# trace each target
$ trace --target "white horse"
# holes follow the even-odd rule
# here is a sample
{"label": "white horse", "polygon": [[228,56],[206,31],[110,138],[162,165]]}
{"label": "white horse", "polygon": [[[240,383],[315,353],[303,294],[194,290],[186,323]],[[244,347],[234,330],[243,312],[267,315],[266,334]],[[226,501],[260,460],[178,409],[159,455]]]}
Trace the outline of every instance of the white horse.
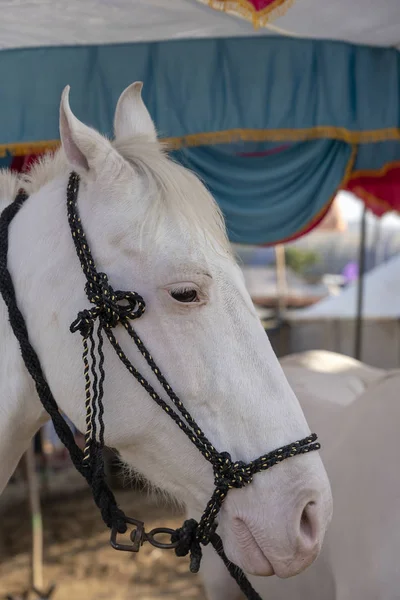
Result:
{"label": "white horse", "polygon": [[[82,177],[78,207],[98,268],[107,273],[114,288],[139,292],[148,304],[146,313],[134,326],[194,418],[218,450],[230,452],[234,460],[250,461],[273,449],[309,435],[309,427],[260,324],[238,268],[230,252],[221,216],[210,194],[193,174],[168,159],[157,141],[154,125],[141,99],[141,83],[127,88],[118,101],[115,117],[115,139],[113,143],[79,121],[70,110],[68,88],[64,91],[60,111],[61,152],[42,161],[22,183],[30,197],[11,224],[9,266],[30,337],[59,406],[81,431],[85,425],[80,339],[69,333],[69,325],[87,302],[84,291],[85,282],[74,248],[66,216],[66,190],[69,171],[74,170]],[[256,475],[252,484],[243,489],[230,491],[219,516],[219,529],[228,558],[249,573],[287,577],[304,570],[319,553],[332,510],[330,486],[318,452],[289,459],[270,470]],[[119,450],[122,459],[155,485],[185,504],[190,516],[199,516],[213,492],[213,468],[124,368],[113,350],[106,346],[105,443]],[[33,434],[46,419],[7,319],[6,309],[0,300],[1,353],[0,368],[0,489],[3,488]],[[152,373],[124,331],[115,331],[131,362],[153,382]],[[21,182],[7,172],[0,176],[0,199],[3,205],[12,201]]]}
{"label": "white horse", "polygon": [[[400,371],[387,372],[373,368],[345,356],[323,351],[312,351],[286,357],[281,361],[285,374],[298,396],[310,424],[320,432],[324,441],[322,453],[331,483],[335,508],[331,524],[327,532],[321,554],[311,567],[294,578],[286,580],[275,578],[250,578],[252,585],[267,600],[400,600],[400,479],[397,475],[400,456],[398,437],[400,418],[399,390],[400,386]],[[231,586],[229,600],[239,600],[240,594],[235,591],[220,562],[208,562],[208,578],[221,586]],[[227,597],[222,591],[214,599],[221,600]]]}
{"label": "white horse", "polygon": [[281,359],[280,363],[290,384],[295,391],[301,405],[310,406],[310,401],[314,401],[316,410],[321,409],[327,413],[331,411],[340,411],[341,407],[348,406],[372,384],[376,382],[385,375],[387,371],[369,366],[348,356],[324,350],[312,350],[286,356]]}

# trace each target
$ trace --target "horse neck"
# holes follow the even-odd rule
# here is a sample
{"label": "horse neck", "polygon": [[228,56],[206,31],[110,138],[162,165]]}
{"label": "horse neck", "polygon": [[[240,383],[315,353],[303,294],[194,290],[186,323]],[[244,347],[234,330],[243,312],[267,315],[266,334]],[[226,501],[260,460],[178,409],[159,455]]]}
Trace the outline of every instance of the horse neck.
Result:
{"label": "horse neck", "polygon": [[[22,359],[18,343],[11,328],[8,318],[8,311],[2,298],[0,296],[0,337],[1,341],[0,362],[0,493],[2,492],[33,436],[45,420],[44,412],[37,396],[33,382],[28,373]],[[9,253],[14,252],[16,248],[16,241],[11,234]],[[17,272],[11,273],[17,290],[20,284]]]}

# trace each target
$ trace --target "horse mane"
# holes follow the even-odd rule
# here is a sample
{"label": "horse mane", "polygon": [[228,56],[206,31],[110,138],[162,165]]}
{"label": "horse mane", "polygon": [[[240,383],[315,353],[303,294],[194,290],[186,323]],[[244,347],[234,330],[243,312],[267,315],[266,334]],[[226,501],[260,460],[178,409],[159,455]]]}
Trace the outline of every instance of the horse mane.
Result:
{"label": "horse mane", "polygon": [[[215,200],[195,174],[168,157],[162,145],[137,136],[112,142],[114,148],[136,172],[143,177],[146,190],[151,198],[143,226],[157,227],[163,215],[174,213],[176,218],[184,221],[186,230],[195,235],[225,254],[231,252],[223,217]],[[13,201],[19,188],[23,187],[29,195],[36,193],[45,185],[54,180],[67,174],[70,168],[64,152],[62,148],[56,151],[44,154],[32,166],[27,174],[15,174],[7,170],[0,170],[0,207]],[[108,174],[115,177],[124,176],[120,171]],[[127,176],[132,177],[132,170],[127,170]],[[112,167],[112,161],[107,166]]]}
{"label": "horse mane", "polygon": [[152,220],[153,231],[157,226],[157,222],[165,212],[174,213],[180,221],[184,221],[186,230],[195,235],[225,254],[231,254],[231,249],[227,236],[224,218],[215,200],[196,174],[173,160],[168,156],[164,145],[136,137],[114,142],[113,146],[124,159],[136,170],[142,174],[147,185],[151,200],[146,220]]}
{"label": "horse mane", "polygon": [[67,160],[63,151],[60,149],[55,152],[49,152],[41,156],[32,166],[29,173],[20,173],[12,171],[8,169],[0,169],[0,210],[9,204],[13,202],[20,188],[24,188],[29,195],[37,192],[46,184],[67,172],[68,166]]}
{"label": "horse mane", "polygon": [[4,208],[14,200],[18,192],[18,190],[21,184],[18,174],[14,173],[7,169],[0,169],[0,211]]}

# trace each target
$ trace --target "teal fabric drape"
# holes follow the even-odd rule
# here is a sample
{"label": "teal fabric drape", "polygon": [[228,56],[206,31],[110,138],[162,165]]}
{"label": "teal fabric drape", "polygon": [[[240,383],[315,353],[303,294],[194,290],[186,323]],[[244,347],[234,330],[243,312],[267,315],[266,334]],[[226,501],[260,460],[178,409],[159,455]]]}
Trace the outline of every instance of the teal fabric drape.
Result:
{"label": "teal fabric drape", "polygon": [[[400,53],[394,49],[372,48],[337,42],[267,37],[167,41],[96,46],[52,47],[0,51],[0,156],[8,149],[19,152],[14,145],[58,139],[58,116],[61,91],[67,83],[71,85],[71,105],[78,118],[111,136],[115,105],[122,90],[134,80],[144,80],[143,96],[162,138],[171,138],[175,146],[183,147],[175,156],[200,175],[216,198],[226,218],[231,240],[243,243],[270,244],[296,235],[317,219],[343,180],[350,159],[352,142],[358,145],[355,168],[373,170],[400,158]],[[275,144],[290,146],[265,155],[242,156],[242,151],[267,149]]]}
{"label": "teal fabric drape", "polygon": [[276,153],[263,156],[247,156],[237,155],[238,147],[216,146],[183,149],[175,154],[176,159],[192,169],[201,177],[217,200],[226,219],[230,239],[237,243],[260,244],[273,243],[289,237],[304,229],[323,209],[332,197],[340,184],[351,156],[351,147],[343,142],[332,140],[318,140],[309,142],[297,143]]}
{"label": "teal fabric drape", "polygon": [[[234,242],[246,244],[272,244],[302,231],[315,217],[321,213],[340,184],[351,156],[351,147],[343,142],[332,140],[317,140],[286,145],[276,144],[232,144],[183,149],[173,154],[174,158],[197,173],[205,183],[216,199],[225,217],[230,238]],[[0,166],[8,167],[11,163],[10,157],[0,159]]]}
{"label": "teal fabric drape", "polygon": [[115,45],[31,48],[0,51],[0,144],[58,139],[58,109],[61,91],[67,83],[71,85],[71,103],[78,116],[104,133],[111,134],[114,108],[121,91],[134,80],[144,80],[144,98],[162,137],[176,137],[237,129],[272,130],[282,129],[341,128],[351,131],[383,130],[400,127],[400,53],[393,49],[372,48],[337,42],[293,39],[278,37],[241,38],[167,41]]}
{"label": "teal fabric drape", "polygon": [[10,167],[12,162],[12,156],[8,154],[6,156],[2,157],[0,157],[0,169],[6,169]]}

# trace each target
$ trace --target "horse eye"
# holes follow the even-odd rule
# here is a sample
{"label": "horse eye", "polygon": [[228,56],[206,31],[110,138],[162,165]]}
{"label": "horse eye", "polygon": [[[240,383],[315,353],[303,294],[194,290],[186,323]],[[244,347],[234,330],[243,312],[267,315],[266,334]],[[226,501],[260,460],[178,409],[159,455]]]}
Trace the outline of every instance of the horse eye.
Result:
{"label": "horse eye", "polygon": [[190,303],[199,302],[198,292],[194,289],[185,289],[183,290],[174,290],[170,291],[171,297],[177,301],[183,303]]}

